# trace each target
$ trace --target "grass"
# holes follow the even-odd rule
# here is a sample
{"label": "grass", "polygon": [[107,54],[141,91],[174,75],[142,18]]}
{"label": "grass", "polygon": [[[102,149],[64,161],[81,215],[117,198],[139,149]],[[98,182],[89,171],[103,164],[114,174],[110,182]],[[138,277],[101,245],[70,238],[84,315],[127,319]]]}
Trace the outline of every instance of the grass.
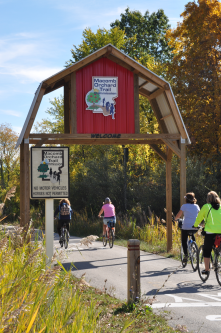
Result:
{"label": "grass", "polygon": [[174,332],[174,330],[167,325],[166,319],[153,313],[151,307],[143,303],[129,305],[111,296],[111,292],[106,289],[106,280],[101,291],[91,287],[85,282],[84,277],[80,279],[75,278],[71,273],[66,271],[57,259],[57,265],[46,269],[45,264],[45,252],[43,244],[38,242],[28,243],[21,228],[17,228],[15,233],[8,234],[0,233],[0,295],[1,303],[0,310],[0,333],[7,333],[11,332],[22,333],[24,332],[29,333],[54,332],[58,333],[81,332],[160,332]]}
{"label": "grass", "polygon": [[155,332],[153,333],[163,332],[167,333],[174,332],[180,332],[179,330],[175,330],[168,326],[167,321],[163,316],[159,316],[153,313],[151,307],[139,303],[137,304],[128,305],[109,295],[105,289],[105,281],[103,291],[102,291],[89,287],[84,287],[82,294],[82,300],[90,302],[91,298],[95,302],[96,306],[99,311],[99,316],[97,322],[97,326],[95,332],[138,332]]}

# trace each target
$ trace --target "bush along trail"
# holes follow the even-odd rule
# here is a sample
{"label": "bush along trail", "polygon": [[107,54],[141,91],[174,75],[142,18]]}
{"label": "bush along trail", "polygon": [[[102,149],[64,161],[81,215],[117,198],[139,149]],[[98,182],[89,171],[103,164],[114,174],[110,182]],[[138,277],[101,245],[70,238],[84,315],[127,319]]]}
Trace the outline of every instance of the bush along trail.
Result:
{"label": "bush along trail", "polygon": [[5,333],[14,332],[18,333],[29,332],[100,332],[174,332],[174,329],[168,327],[165,318],[153,314],[151,308],[141,303],[128,305],[110,296],[104,282],[103,290],[97,290],[91,287],[85,282],[84,277],[77,279],[69,272],[64,269],[57,258],[53,258],[55,265],[51,268],[45,268],[45,254],[44,243],[35,241],[28,243],[29,233],[24,237],[23,228],[15,227],[13,231],[5,232],[0,232],[0,296],[1,300],[0,315],[0,332]]}

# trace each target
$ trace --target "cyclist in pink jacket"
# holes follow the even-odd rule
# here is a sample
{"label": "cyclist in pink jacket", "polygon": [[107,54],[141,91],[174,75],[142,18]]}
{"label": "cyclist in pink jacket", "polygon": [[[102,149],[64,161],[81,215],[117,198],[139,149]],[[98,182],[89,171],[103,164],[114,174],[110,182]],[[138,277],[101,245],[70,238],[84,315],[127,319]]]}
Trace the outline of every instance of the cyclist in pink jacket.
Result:
{"label": "cyclist in pink jacket", "polygon": [[[98,215],[98,217],[101,217],[101,214],[104,213],[103,224],[103,235],[105,235],[107,226],[107,223],[111,220],[109,219],[113,220],[114,223],[116,223],[115,208],[113,204],[111,202],[110,198],[107,197],[104,202],[102,207]],[[114,235],[115,233],[115,227],[114,229]]]}

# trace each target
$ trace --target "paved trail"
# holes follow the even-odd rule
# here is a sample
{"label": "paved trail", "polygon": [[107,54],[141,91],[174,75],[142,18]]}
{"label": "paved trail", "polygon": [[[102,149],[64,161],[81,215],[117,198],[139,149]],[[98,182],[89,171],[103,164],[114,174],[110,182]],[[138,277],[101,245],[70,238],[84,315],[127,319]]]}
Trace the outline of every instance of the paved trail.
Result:
{"label": "paved trail", "polygon": [[[221,331],[221,289],[216,280],[214,272],[211,273],[208,282],[204,284],[200,280],[197,272],[193,273],[190,263],[185,269],[179,268],[180,262],[167,258],[141,251],[141,288],[142,298],[147,300],[152,298],[156,293],[159,288],[161,288],[156,297],[156,301],[152,306],[155,312],[162,312],[169,311],[168,317],[170,326],[182,325],[186,326],[189,332],[206,333],[211,332],[216,333]],[[68,270],[73,262],[76,268],[72,267],[72,271],[75,276],[79,277],[85,274],[86,281],[92,286],[102,289],[106,287],[111,294],[122,300],[126,300],[127,296],[127,249],[119,246],[115,246],[110,250],[108,246],[104,248],[102,242],[94,242],[89,248],[85,246],[80,246],[80,238],[71,237],[69,247],[66,251],[66,257],[63,261],[64,267]],[[58,242],[58,237],[55,233],[55,248],[61,252]],[[175,271],[163,287],[162,287],[169,274]]]}

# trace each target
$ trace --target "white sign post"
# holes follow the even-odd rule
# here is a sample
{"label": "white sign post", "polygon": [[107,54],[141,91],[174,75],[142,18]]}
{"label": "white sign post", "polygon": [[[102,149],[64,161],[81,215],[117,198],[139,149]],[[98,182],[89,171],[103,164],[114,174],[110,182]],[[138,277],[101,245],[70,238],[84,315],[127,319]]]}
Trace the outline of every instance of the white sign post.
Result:
{"label": "white sign post", "polygon": [[46,248],[46,265],[50,264],[52,258],[54,253],[54,236],[53,238],[54,232],[54,199],[46,199],[45,202],[45,228]]}
{"label": "white sign post", "polygon": [[54,199],[69,198],[69,147],[32,147],[31,150],[31,199],[45,199],[45,228],[46,250],[46,255],[47,257],[46,264],[50,264],[54,251]]}

